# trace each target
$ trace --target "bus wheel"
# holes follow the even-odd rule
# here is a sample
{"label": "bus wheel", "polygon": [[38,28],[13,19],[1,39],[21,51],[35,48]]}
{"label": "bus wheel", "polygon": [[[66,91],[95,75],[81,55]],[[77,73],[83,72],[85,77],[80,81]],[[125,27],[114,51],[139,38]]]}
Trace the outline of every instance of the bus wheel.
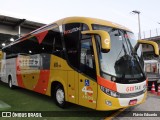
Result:
{"label": "bus wheel", "polygon": [[63,88],[62,85],[57,85],[55,89],[54,96],[55,101],[58,106],[62,108],[65,108],[67,103],[65,100],[65,93]]}
{"label": "bus wheel", "polygon": [[13,89],[14,87],[12,83],[12,78],[10,76],[9,79],[8,84],[10,89]]}

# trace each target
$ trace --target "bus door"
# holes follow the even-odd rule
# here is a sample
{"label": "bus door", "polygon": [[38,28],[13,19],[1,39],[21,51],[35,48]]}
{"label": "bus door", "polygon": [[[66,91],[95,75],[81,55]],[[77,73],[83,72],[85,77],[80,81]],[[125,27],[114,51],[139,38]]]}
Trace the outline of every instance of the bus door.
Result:
{"label": "bus door", "polygon": [[91,38],[87,39],[83,39],[81,40],[80,51],[80,69],[81,73],[79,73],[79,104],[83,106],[89,107],[95,109],[96,107],[97,90],[96,75],[96,70],[94,54]]}
{"label": "bus door", "polygon": [[[92,39],[90,35],[81,35],[81,31],[89,30],[88,26],[86,24],[76,23],[70,23],[63,25],[64,35],[65,45],[69,62],[72,66],[72,67],[77,69],[79,71],[69,71],[68,74],[68,82],[69,86],[68,93],[70,97],[74,98],[74,96],[76,96],[75,99],[76,99],[76,103],[80,104],[80,105],[92,108],[96,108],[97,89],[96,76],[96,72],[95,61],[92,43]],[[75,103],[75,100],[69,98],[69,101]],[[77,99],[78,96],[78,101]]]}

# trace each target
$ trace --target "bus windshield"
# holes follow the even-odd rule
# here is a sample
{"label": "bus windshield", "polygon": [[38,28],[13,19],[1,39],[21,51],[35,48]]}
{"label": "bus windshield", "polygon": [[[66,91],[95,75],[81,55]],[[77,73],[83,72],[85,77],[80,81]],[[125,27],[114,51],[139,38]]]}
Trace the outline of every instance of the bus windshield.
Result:
{"label": "bus windshield", "polygon": [[94,24],[93,27],[94,30],[102,30],[106,31],[110,34],[111,42],[111,48],[109,52],[107,53],[105,53],[101,52],[101,49],[100,38],[97,34],[95,37],[99,51],[99,59],[101,71],[101,75],[105,78],[111,80],[121,83],[126,83],[124,84],[130,83],[134,83],[141,82],[145,80],[145,75],[143,71],[143,61],[140,49],[138,49],[137,53],[134,53],[133,49],[137,41],[136,41],[132,32],[130,32],[123,30],[115,28],[99,25]]}

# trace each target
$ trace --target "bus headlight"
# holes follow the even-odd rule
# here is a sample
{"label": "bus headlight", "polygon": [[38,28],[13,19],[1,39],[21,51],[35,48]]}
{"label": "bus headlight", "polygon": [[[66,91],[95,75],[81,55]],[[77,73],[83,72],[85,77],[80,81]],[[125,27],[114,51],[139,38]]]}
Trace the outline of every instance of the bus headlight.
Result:
{"label": "bus headlight", "polygon": [[116,92],[102,86],[100,86],[100,89],[105,93],[113,97],[119,98],[121,96]]}

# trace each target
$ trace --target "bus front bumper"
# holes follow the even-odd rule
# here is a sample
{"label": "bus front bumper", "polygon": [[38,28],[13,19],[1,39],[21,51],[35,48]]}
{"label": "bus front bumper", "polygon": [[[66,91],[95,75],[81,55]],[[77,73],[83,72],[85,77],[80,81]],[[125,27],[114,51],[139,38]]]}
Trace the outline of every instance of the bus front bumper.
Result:
{"label": "bus front bumper", "polygon": [[[103,92],[100,88],[99,86],[98,89],[99,93],[98,91],[97,107],[96,110],[114,110],[122,108],[125,108],[130,106],[134,106],[142,103],[145,102],[147,94],[147,90],[145,93],[135,97],[129,98],[116,98],[108,95]],[[132,102],[133,100],[137,100],[137,102],[135,104],[131,105],[130,104],[131,100]]]}

